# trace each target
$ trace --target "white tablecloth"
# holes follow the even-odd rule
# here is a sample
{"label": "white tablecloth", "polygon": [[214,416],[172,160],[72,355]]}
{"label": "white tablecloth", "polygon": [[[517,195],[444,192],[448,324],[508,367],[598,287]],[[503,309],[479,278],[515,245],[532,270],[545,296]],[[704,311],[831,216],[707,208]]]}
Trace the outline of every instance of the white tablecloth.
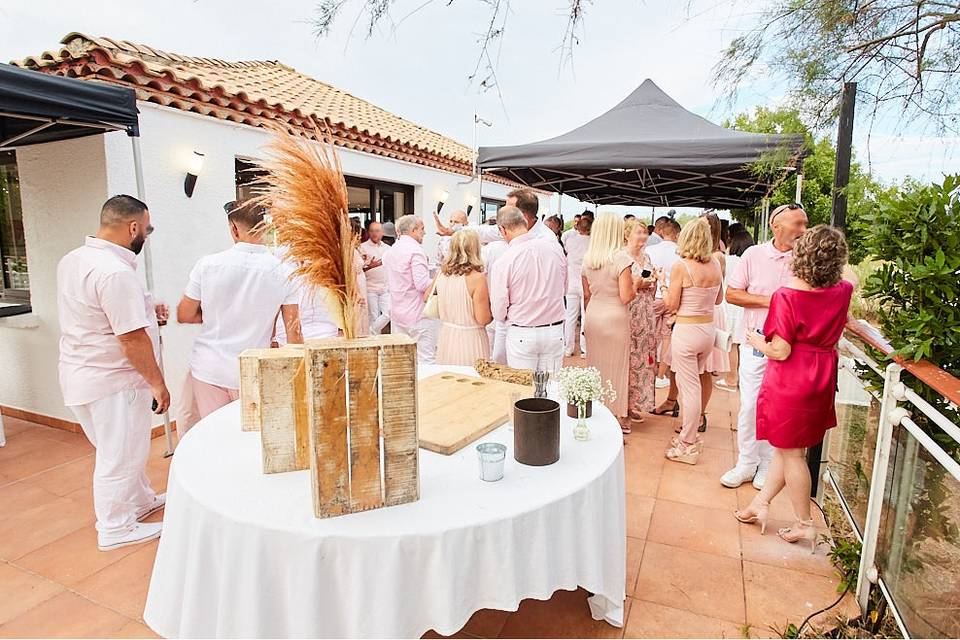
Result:
{"label": "white tablecloth", "polygon": [[[582,587],[595,594],[589,602],[594,617],[622,627],[625,592],[625,489],[621,431],[606,408],[594,408],[591,440],[579,443],[572,438],[573,419],[561,417],[561,460],[547,467],[524,466],[513,460],[512,426],[503,426],[477,442],[502,442],[508,446],[504,479],[491,484],[479,480],[475,442],[450,457],[420,450],[421,499],[413,503],[328,519],[314,518],[308,472],[262,475],[259,432],[240,432],[239,403],[230,404],[197,424],[179,444],[170,469],[164,525],[143,618],[152,629],[165,637],[418,637],[431,628],[442,634],[453,634],[480,608],[514,611],[524,598],[548,599],[556,590]],[[421,377],[457,367],[420,367]]]}

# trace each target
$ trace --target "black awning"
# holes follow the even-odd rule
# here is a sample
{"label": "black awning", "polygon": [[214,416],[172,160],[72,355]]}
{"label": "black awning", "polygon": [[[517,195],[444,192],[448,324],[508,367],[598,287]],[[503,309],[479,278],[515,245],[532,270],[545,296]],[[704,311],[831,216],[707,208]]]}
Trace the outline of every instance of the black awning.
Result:
{"label": "black awning", "polygon": [[479,148],[478,165],[486,174],[493,174],[539,189],[564,193],[580,200],[601,204],[730,208],[752,205],[767,193],[778,178],[761,177],[752,165],[767,158],[789,163],[802,154],[803,136],[758,134],[726,129],[686,110],[648,79],[629,96],[611,110],[578,128],[553,139],[517,146]]}
{"label": "black awning", "polygon": [[92,135],[112,130],[121,130],[132,136],[139,135],[135,92],[131,89],[94,82],[53,76],[0,63],[0,148],[14,147]]}

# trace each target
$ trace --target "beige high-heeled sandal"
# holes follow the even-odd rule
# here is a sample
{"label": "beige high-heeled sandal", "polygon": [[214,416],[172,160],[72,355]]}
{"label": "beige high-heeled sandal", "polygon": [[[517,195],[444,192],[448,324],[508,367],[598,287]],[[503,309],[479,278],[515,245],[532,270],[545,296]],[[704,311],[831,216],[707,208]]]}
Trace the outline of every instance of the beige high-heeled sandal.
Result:
{"label": "beige high-heeled sandal", "polygon": [[787,542],[791,543],[795,543],[806,540],[810,543],[811,554],[815,553],[817,544],[817,540],[818,534],[812,520],[797,520],[794,526],[782,528],[778,531],[778,536]]}
{"label": "beige high-heeled sandal", "polygon": [[665,456],[668,460],[692,465],[696,464],[701,453],[702,447],[698,442],[691,444],[685,443],[681,441],[674,445],[666,451]]}
{"label": "beige high-heeled sandal", "polygon": [[[765,535],[768,516],[769,503],[760,502],[755,506],[752,502],[744,511],[736,510],[733,512],[734,516],[740,523],[747,524],[752,524],[759,523],[761,528],[761,535]],[[752,509],[753,513],[749,513]]]}

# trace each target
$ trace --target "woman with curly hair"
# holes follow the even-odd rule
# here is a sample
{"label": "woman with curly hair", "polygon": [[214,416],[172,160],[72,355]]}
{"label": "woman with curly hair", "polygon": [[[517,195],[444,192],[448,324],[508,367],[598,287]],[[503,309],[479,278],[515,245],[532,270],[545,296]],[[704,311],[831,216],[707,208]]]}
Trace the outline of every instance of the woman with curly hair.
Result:
{"label": "woman with curly hair", "polygon": [[473,366],[477,359],[489,357],[490,348],[486,325],[492,321],[489,293],[480,252],[480,243],[478,234],[470,230],[462,229],[453,234],[448,251],[435,281],[435,287],[441,324],[436,355],[436,364]]}
{"label": "woman with curly hair", "polygon": [[785,487],[797,518],[794,525],[779,530],[778,535],[787,542],[808,541],[813,552],[816,546],[817,532],[811,519],[810,498],[811,479],[805,456],[805,449],[822,441],[826,431],[837,424],[834,401],[837,379],[838,354],[836,348],[846,323],[853,285],[843,278],[848,252],[843,233],[829,226],[817,225],[800,237],[794,247],[792,284],[774,291],[762,333],[756,332],[747,335],[748,342],[769,360],[760,388],[757,404],[757,440],[767,440],[774,448],[774,455],[762,489],[746,509],[735,512],[735,517],[742,523],[759,523],[764,533],[770,501]]}

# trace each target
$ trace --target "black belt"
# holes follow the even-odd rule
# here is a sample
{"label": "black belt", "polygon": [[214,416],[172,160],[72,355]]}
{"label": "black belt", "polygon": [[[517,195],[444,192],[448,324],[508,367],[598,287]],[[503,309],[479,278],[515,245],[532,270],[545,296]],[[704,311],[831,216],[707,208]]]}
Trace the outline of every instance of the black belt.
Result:
{"label": "black belt", "polygon": [[558,326],[563,324],[565,322],[562,320],[553,323],[534,326],[527,326],[511,324],[510,326],[521,328],[544,328]]}

